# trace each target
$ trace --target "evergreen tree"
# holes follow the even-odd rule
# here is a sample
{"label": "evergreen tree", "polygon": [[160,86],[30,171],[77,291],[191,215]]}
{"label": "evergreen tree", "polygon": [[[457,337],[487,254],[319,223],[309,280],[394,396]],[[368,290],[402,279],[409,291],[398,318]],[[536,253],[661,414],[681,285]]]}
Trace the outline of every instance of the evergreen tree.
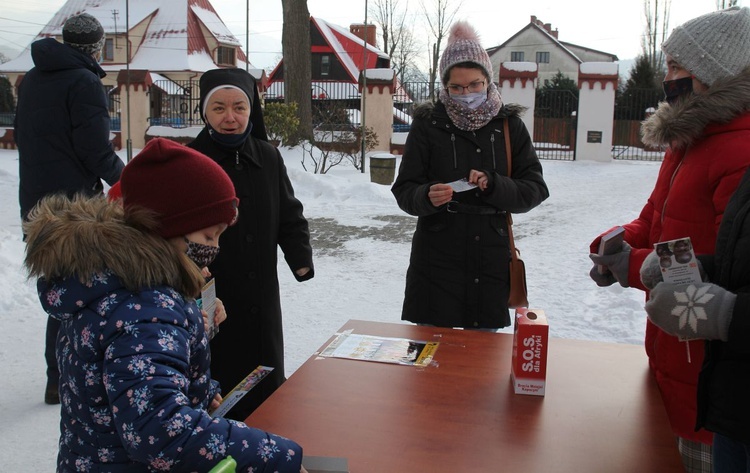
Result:
{"label": "evergreen tree", "polygon": [[579,94],[579,90],[575,81],[558,70],[551,80],[545,81],[544,85],[536,90],[535,116],[553,118],[568,118],[572,116],[573,112],[577,112],[577,107]]}
{"label": "evergreen tree", "polygon": [[641,120],[645,119],[649,111],[655,109],[663,96],[661,84],[661,70],[655,70],[649,58],[644,55],[639,55],[630,70],[630,76],[621,89],[617,91],[616,97],[615,118],[627,120]]}
{"label": "evergreen tree", "polygon": [[[0,76],[0,114],[9,114],[6,116],[0,117],[0,126],[5,125],[12,125],[12,120],[8,115],[11,114],[15,111],[15,103],[11,84],[7,77],[3,76]],[[9,121],[11,123],[5,123]]]}

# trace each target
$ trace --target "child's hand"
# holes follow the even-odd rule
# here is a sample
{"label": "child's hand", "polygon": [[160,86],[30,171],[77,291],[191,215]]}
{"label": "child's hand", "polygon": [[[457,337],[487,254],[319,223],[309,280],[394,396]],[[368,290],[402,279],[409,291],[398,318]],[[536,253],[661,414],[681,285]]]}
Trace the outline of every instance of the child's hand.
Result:
{"label": "child's hand", "polygon": [[209,409],[210,411],[214,410],[218,408],[223,399],[221,395],[217,393],[212,400],[210,404]]}

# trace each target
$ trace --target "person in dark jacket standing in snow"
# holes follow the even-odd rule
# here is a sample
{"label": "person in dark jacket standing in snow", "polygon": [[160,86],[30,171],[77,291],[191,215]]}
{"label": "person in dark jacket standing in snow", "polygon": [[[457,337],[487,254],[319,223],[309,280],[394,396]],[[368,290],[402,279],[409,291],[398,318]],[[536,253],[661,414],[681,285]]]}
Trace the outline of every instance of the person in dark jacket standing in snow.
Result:
{"label": "person in dark jacket standing in snow", "polygon": [[[507,306],[509,291],[509,243],[505,212],[522,213],[533,209],[549,196],[541,166],[526,128],[520,118],[521,107],[504,105],[493,79],[492,65],[473,28],[465,22],[457,22],[451,29],[447,45],[439,63],[442,85],[437,102],[423,105],[416,109],[398,175],[391,189],[401,209],[419,217],[413,239],[402,314],[403,320],[446,327],[482,328],[501,328],[511,324]],[[512,178],[507,176],[507,161],[503,128],[508,120],[512,153]],[[464,179],[476,187],[466,191],[456,191],[450,184]]]}
{"label": "person in dark jacket standing in snow", "polygon": [[277,266],[278,248],[282,250],[288,267],[297,281],[306,281],[314,276],[313,260],[308,223],[304,216],[302,203],[296,198],[282,158],[278,150],[268,143],[258,91],[254,78],[242,68],[208,70],[200,78],[200,106],[206,126],[188,146],[202,152],[217,162],[230,176],[240,200],[238,224],[225,232],[221,238],[222,252],[208,268],[215,279],[217,296],[224,302],[228,318],[211,342],[213,377],[221,383],[223,389],[230,390],[260,364],[275,369],[236,404],[227,416],[242,421],[285,381],[283,330]]}
{"label": "person in dark jacket standing in snow", "polygon": [[[105,74],[98,63],[105,40],[103,28],[96,17],[83,13],[69,18],[62,27],[64,45],[53,38],[40,39],[31,45],[31,53],[35,66],[25,76],[19,87],[14,134],[19,154],[19,200],[22,221],[42,197],[54,193],[95,195],[103,192],[102,179],[111,186],[118,180],[124,164],[115,153],[110,141],[110,129],[107,99],[101,81]],[[47,404],[59,404],[57,389],[59,375],[54,356],[54,346],[59,324],[54,318],[48,318],[45,353],[47,368],[47,382],[44,399]]]}

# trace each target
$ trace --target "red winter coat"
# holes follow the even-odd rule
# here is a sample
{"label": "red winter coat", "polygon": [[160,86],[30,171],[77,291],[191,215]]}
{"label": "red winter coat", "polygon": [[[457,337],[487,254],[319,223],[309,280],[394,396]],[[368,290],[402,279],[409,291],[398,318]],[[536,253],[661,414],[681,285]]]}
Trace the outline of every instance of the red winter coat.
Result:
{"label": "red winter coat", "polygon": [[[629,264],[629,286],[644,290],[639,273],[643,261],[657,242],[690,236],[696,254],[713,254],[718,228],[726,206],[750,162],[750,69],[733,78],[716,82],[707,93],[693,96],[672,106],[665,103],[643,125],[644,143],[651,145],[669,145],[652,193],[637,219],[625,225],[625,239],[632,247]],[[645,345],[651,367],[655,374],[674,434],[681,437],[710,444],[713,435],[705,430],[695,431],[698,375],[704,358],[704,341],[682,342],[647,321]],[[598,238],[591,247],[598,246]]]}

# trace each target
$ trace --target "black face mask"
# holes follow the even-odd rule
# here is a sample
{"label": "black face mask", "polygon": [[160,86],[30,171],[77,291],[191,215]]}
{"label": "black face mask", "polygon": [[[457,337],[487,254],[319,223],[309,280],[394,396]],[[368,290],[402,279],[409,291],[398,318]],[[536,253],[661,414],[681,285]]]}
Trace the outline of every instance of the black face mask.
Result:
{"label": "black face mask", "polygon": [[663,88],[666,100],[670,105],[675,103],[679,98],[693,93],[693,78],[689,76],[683,78],[667,81],[663,81]]}

